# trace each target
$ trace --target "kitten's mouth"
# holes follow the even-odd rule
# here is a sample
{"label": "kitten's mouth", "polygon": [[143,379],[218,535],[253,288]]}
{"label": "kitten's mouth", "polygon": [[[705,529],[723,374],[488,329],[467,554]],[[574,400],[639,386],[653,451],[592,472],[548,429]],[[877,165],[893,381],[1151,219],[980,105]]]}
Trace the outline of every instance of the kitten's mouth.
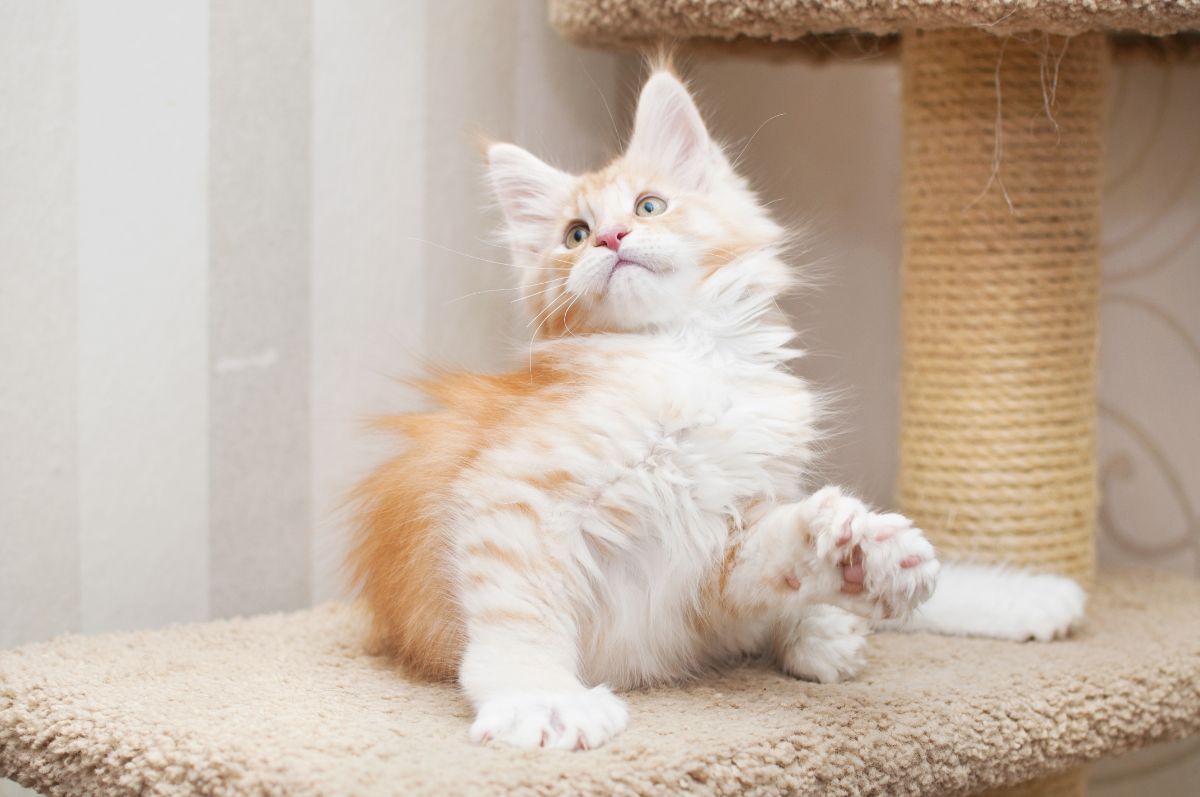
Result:
{"label": "kitten's mouth", "polygon": [[644,265],[636,261],[619,257],[618,259],[611,269],[609,276],[610,280],[617,271],[627,267],[635,267],[649,271],[650,269]]}

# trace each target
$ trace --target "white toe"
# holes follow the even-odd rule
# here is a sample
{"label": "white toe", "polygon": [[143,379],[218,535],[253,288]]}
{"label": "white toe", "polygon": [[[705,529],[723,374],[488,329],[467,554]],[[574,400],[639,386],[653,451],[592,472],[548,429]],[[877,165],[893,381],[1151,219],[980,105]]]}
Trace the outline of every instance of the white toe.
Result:
{"label": "white toe", "polygon": [[624,703],[604,685],[590,689],[566,692],[514,692],[498,696],[483,703],[469,732],[469,739],[478,744],[493,742],[521,748],[592,749],[601,746],[625,728],[629,716]]}

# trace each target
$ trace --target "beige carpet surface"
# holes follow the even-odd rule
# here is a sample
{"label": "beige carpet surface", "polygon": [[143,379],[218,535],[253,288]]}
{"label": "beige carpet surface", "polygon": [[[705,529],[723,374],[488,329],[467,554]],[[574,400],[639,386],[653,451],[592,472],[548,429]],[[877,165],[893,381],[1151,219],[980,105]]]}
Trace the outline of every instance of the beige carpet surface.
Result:
{"label": "beige carpet surface", "polygon": [[629,695],[632,727],[609,746],[587,753],[522,752],[468,745],[469,707],[451,688],[408,682],[384,661],[364,654],[361,619],[352,608],[332,604],[309,611],[98,637],[69,637],[0,653],[0,774],[52,795],[243,795],[660,794],[939,795],[1007,784],[1151,742],[1200,732],[1200,581],[1164,576],[1102,575],[1087,626],[1071,640],[1044,646],[885,633],[872,640],[869,667],[857,681],[832,687],[800,682],[760,667],[746,666],[690,685]]}

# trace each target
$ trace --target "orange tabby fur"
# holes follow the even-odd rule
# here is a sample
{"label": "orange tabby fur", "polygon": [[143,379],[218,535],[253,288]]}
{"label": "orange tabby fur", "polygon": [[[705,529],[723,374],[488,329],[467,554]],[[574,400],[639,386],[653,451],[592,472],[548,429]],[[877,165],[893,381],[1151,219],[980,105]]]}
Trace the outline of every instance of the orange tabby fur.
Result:
{"label": "orange tabby fur", "polygon": [[[412,674],[434,680],[454,679],[466,637],[449,565],[449,541],[437,526],[437,518],[446,518],[451,487],[484,447],[536,418],[539,408],[562,397],[575,379],[550,363],[535,359],[529,368],[498,376],[438,371],[430,378],[411,382],[441,406],[433,411],[384,417],[375,422],[379,428],[400,433],[410,442],[407,451],[383,465],[352,494],[357,510],[358,535],[349,557],[351,572],[371,610],[374,640],[381,651],[398,659]],[[561,485],[570,478],[565,472],[553,470],[527,478],[534,485]]]}

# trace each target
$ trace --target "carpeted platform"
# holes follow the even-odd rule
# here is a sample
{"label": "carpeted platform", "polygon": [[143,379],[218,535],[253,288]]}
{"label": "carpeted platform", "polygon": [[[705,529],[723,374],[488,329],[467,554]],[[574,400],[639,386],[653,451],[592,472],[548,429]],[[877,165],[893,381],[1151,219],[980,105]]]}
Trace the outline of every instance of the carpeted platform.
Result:
{"label": "carpeted platform", "polygon": [[776,42],[799,39],[807,35],[846,32],[887,34],[906,29],[980,28],[1001,35],[1035,30],[1071,36],[1091,31],[1124,31],[1159,36],[1195,29],[1200,23],[1200,0],[903,0],[667,0],[551,0],[550,21],[565,37],[585,46],[615,46],[697,38],[732,39],[739,36]]}
{"label": "carpeted platform", "polygon": [[70,637],[0,653],[0,774],[52,795],[451,794],[658,794],[941,795],[1012,783],[1151,742],[1200,732],[1200,582],[1161,575],[1102,575],[1087,627],[1072,640],[1042,646],[885,633],[872,641],[869,669],[855,682],[830,687],[800,682],[752,665],[687,686],[630,695],[631,728],[607,747],[588,753],[549,753],[473,747],[465,740],[470,708],[451,688],[407,682],[384,661],[363,653],[361,620],[351,608],[334,604],[303,612],[99,637]]}
{"label": "carpeted platform", "polygon": [[1114,56],[1121,60],[1195,61],[1200,58],[1200,0],[933,0],[657,0],[549,0],[550,23],[566,38],[579,46],[631,52],[653,50],[666,42],[689,53],[750,55],[771,60],[862,61],[895,53],[902,30],[979,29],[1001,36],[1051,33],[1070,36],[1099,31],[1113,34]]}

